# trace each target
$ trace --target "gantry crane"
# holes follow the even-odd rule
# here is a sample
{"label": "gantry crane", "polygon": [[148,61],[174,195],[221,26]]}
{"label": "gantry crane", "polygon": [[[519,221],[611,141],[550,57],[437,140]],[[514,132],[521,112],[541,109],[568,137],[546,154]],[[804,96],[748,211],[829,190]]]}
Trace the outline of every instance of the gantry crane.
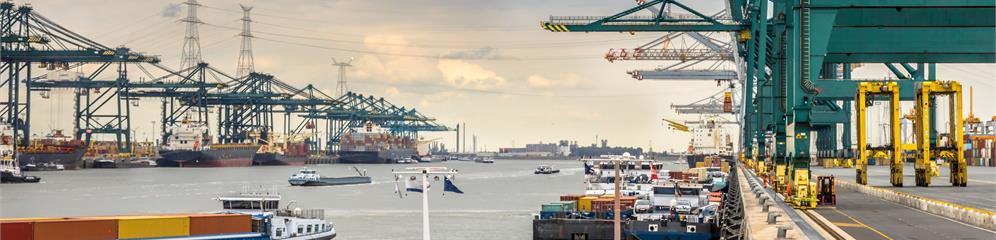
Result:
{"label": "gantry crane", "polygon": [[[0,109],[0,120],[11,124],[20,145],[27,144],[30,133],[32,91],[45,93],[53,89],[73,89],[75,96],[75,137],[89,142],[93,134],[113,134],[121,152],[129,152],[131,144],[130,116],[132,107],[141,98],[162,99],[161,125],[164,140],[169,137],[168,128],[182,119],[193,116],[194,121],[208,122],[212,111],[217,112],[218,142],[237,142],[250,141],[250,132],[263,137],[273,131],[274,114],[283,113],[285,118],[284,132],[317,131],[318,121],[351,123],[376,120],[392,131],[410,136],[417,136],[417,131],[449,131],[450,129],[412,109],[394,106],[381,99],[353,94],[342,98],[363,98],[365,102],[358,104],[330,97],[311,86],[296,88],[268,74],[251,71],[244,76],[235,77],[218,70],[206,63],[193,63],[184,69],[174,70],[161,65],[158,57],[137,53],[125,47],[110,48],[71,31],[37,13],[28,5],[17,7],[11,2],[0,2],[0,61],[0,91],[5,101]],[[64,78],[37,74],[32,63],[49,70],[74,68],[94,70],[90,73]],[[149,80],[133,81],[128,68],[140,70],[141,78]],[[341,133],[345,128],[328,128],[330,135]],[[292,128],[292,117],[302,119],[297,128]],[[104,78],[108,69],[116,69],[111,79]],[[326,138],[338,139],[337,135]]]}
{"label": "gantry crane", "polygon": [[[836,136],[837,123],[844,123],[844,133],[850,133],[851,106],[861,82],[889,81],[890,79],[852,79],[850,75],[854,63],[885,63],[896,72],[901,72],[894,64],[900,64],[909,74],[910,78],[895,80],[900,90],[900,100],[914,100],[915,85],[935,81],[933,63],[996,63],[996,22],[996,2],[971,0],[940,1],[805,0],[797,1],[740,0],[716,1],[729,6],[730,17],[710,17],[677,0],[652,0],[610,16],[552,16],[541,24],[542,28],[555,32],[723,32],[734,33],[738,42],[737,53],[743,60],[744,75],[742,92],[744,107],[740,116],[745,123],[741,149],[747,158],[772,159],[778,170],[774,173],[789,180],[783,183],[786,200],[798,207],[811,207],[817,201],[809,184],[811,154],[836,151],[835,142],[820,141],[815,153],[810,147],[813,132],[824,136]],[[674,6],[691,15],[683,18],[668,18],[662,14],[648,16],[635,14],[650,7],[662,8]],[[961,139],[960,133],[953,131],[950,139]],[[961,149],[951,149],[955,155],[962,156]],[[960,16],[954,19],[929,16]],[[755,145],[772,147],[758,147],[756,157],[753,150]],[[922,112],[932,112],[928,105]],[[851,147],[845,143],[844,152]],[[951,184],[963,185],[960,180]],[[924,133],[923,139],[933,134]],[[923,36],[947,36],[937,38]]]}

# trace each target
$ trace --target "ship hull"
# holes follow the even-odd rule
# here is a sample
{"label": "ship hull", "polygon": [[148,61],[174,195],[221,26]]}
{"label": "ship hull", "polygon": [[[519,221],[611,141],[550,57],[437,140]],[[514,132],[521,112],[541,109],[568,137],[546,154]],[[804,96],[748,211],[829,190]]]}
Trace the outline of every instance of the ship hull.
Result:
{"label": "ship hull", "polygon": [[366,176],[358,176],[356,177],[350,177],[328,178],[322,178],[318,181],[310,180],[304,180],[292,179],[288,181],[292,186],[324,186],[343,185],[364,184],[368,184],[372,182],[371,178]]}
{"label": "ship hull", "polygon": [[306,161],[308,160],[308,156],[291,156],[273,153],[258,153],[253,156],[252,165],[269,166],[301,166],[305,165]]}
{"label": "ship hull", "polygon": [[81,147],[70,152],[60,153],[50,153],[46,152],[36,153],[18,153],[17,159],[22,166],[28,164],[41,165],[46,163],[61,164],[65,170],[75,170],[80,168],[81,160],[87,148]]}
{"label": "ship hull", "polygon": [[337,163],[360,164],[374,164],[397,163],[397,160],[406,159],[411,159],[411,156],[415,154],[415,150],[405,149],[400,150],[369,151],[340,151]]}
{"label": "ship hull", "polygon": [[200,151],[184,150],[160,150],[159,153],[162,158],[156,161],[159,167],[247,167],[252,165],[252,160],[255,153],[256,149],[252,148],[234,148],[232,149],[213,149]]}

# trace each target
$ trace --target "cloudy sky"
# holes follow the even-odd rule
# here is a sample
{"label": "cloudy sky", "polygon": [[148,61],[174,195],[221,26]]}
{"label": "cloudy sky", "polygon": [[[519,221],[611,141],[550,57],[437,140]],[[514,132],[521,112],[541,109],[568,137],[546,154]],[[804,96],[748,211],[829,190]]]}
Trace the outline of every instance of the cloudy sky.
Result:
{"label": "cloudy sky", "polygon": [[[413,107],[451,127],[459,123],[468,123],[471,134],[478,135],[479,147],[493,150],[498,147],[564,139],[590,145],[597,137],[609,140],[610,145],[653,146],[655,150],[685,149],[688,139],[687,134],[667,130],[660,118],[695,119],[690,116],[677,116],[669,105],[689,103],[722,90],[715,82],[669,82],[637,81],[624,73],[629,70],[653,68],[667,63],[653,62],[609,62],[602,58],[609,48],[633,48],[660,36],[652,33],[550,33],[540,28],[538,23],[550,15],[609,15],[633,5],[633,1],[578,0],[568,1],[522,0],[484,1],[441,0],[433,1],[369,1],[349,0],[327,1],[240,1],[200,0],[199,18],[205,23],[199,29],[204,61],[226,72],[234,73],[239,52],[240,4],[253,6],[255,69],[298,86],[312,84],[329,93],[335,93],[337,73],[330,60],[354,59],[348,72],[349,90],[386,99],[398,105]],[[186,15],[186,7],[179,1],[35,1],[29,1],[38,12],[72,30],[108,46],[126,45],[136,51],[159,55],[167,66],[178,67],[185,29],[179,19]],[[36,99],[34,130],[40,133],[52,128],[71,129],[70,93],[62,92],[49,99]],[[938,72],[941,79],[958,79],[984,93],[996,92],[996,68],[992,65],[941,65]],[[141,139],[145,139],[159,111],[156,99],[142,100],[132,123]],[[867,66],[857,69],[856,77],[879,78],[888,75],[883,66]],[[693,5],[711,13],[723,8],[723,0]],[[976,112],[986,116],[996,113],[996,105],[976,106]],[[454,133],[425,134],[441,138],[448,145],[452,145]],[[673,45],[685,44],[682,39],[675,39]]]}

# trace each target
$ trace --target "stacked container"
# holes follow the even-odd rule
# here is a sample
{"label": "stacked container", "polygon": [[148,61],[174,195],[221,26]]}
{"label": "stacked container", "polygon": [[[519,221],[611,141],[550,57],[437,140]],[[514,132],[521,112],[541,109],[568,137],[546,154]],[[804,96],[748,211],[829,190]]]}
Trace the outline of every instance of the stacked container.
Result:
{"label": "stacked container", "polygon": [[587,196],[579,198],[578,203],[578,211],[581,212],[592,212],[593,210],[592,206],[592,201],[596,199],[598,199],[598,197],[592,196]]}
{"label": "stacked container", "polygon": [[149,238],[178,237],[243,233],[251,232],[252,219],[250,215],[238,214],[185,214],[183,215],[126,216],[56,218],[40,218],[6,219],[0,220],[0,239],[7,240],[60,240],[64,239],[85,240],[103,240]]}

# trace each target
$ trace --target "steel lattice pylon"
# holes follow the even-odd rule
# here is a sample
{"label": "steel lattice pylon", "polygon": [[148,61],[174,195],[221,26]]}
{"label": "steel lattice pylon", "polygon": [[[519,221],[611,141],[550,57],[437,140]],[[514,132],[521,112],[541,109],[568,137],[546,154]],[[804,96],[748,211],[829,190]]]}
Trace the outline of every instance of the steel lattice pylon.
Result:
{"label": "steel lattice pylon", "polygon": [[241,5],[240,6],[243,12],[242,24],[242,31],[239,35],[241,38],[241,45],[239,58],[235,77],[243,77],[254,71],[254,61],[252,47],[252,40],[253,36],[251,30],[251,21],[250,14],[252,7]]}

